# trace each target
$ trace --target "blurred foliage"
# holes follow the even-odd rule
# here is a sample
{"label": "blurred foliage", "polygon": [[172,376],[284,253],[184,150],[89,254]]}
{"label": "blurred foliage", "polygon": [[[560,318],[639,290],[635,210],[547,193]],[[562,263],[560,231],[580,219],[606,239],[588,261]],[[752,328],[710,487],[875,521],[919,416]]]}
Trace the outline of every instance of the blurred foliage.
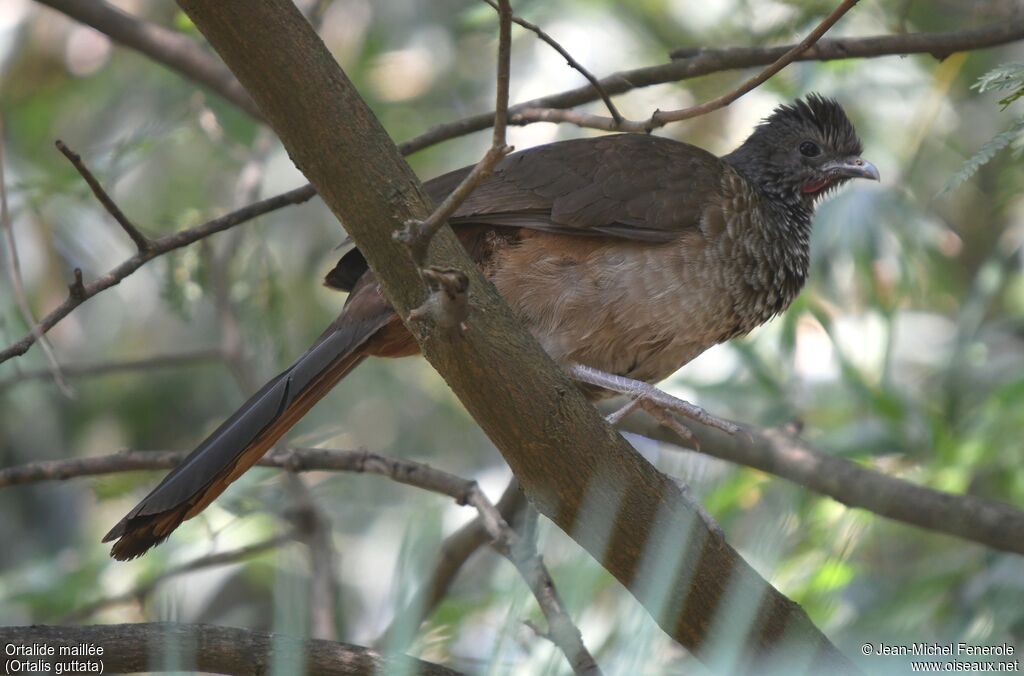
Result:
{"label": "blurred foliage", "polygon": [[[997,134],[977,151],[952,177],[944,189],[944,193],[958,186],[975,174],[981,166],[990,161],[997,153],[1013,143],[1015,147],[1013,155],[1015,159],[1020,159],[1024,146],[1020,141],[1024,136],[1024,116],[1012,124],[1010,128]],[[1000,99],[999,103],[1004,109],[1024,95],[1024,64],[1002,64],[980,77],[972,87],[981,93],[991,90],[1011,92]]]}
{"label": "blurred foliage", "polygon": [[[795,64],[727,109],[659,132],[723,153],[735,146],[774,105],[812,90],[839,98],[849,110],[883,179],[882,185],[850,185],[821,207],[814,223],[811,283],[790,311],[747,338],[710,350],[665,385],[717,413],[766,426],[798,421],[815,447],[927,486],[1024,505],[1024,176],[1018,152],[997,152],[1020,137],[1021,44],[936,59],[926,56]],[[148,234],[171,232],[304,182],[278,144],[263,145],[261,127],[233,107],[145,58],[26,0],[0,2],[0,112],[4,119],[5,167],[20,258],[31,305],[39,315],[61,302],[74,266],[95,278],[131,254],[133,248],[52,145],[58,137],[80,153],[130,217]],[[134,449],[189,449],[261,383],[295,357],[335,316],[343,299],[318,284],[336,260],[343,233],[323,205],[316,201],[277,212],[157,261],[78,309],[49,334],[62,363],[99,363],[221,347],[232,359],[75,379],[75,398],[64,398],[48,379],[18,379],[21,372],[46,366],[38,348],[1,367],[0,466]],[[865,642],[963,641],[1024,645],[1024,566],[1019,558],[853,510],[758,472],[636,439],[637,447],[664,470],[687,480],[741,552],[851,655]],[[177,562],[257,541],[283,529],[291,500],[277,472],[255,470],[154,553],[130,565],[110,562],[98,539],[158,477],[139,472],[0,490],[0,537],[12,544],[0,550],[0,620],[11,623],[54,622],[94,599],[125,591]],[[320,30],[327,44],[396,141],[492,105],[496,21],[490,9],[469,0],[334,0]],[[472,516],[465,507],[372,476],[316,474],[305,479],[330,520],[340,569],[339,638],[368,644],[385,628],[433,566],[441,537]],[[835,4],[824,0],[584,1],[521,0],[515,11],[542,26],[597,75],[662,62],[669,48],[786,43],[803,34]],[[371,450],[419,460],[477,479],[496,498],[509,475],[498,453],[423,361],[367,362],[289,434],[292,444]],[[481,552],[463,570],[454,589],[418,635],[413,652],[476,673],[566,673],[564,659],[522,624],[541,615],[516,573],[491,552]],[[104,609],[91,621],[198,620],[298,632],[307,630],[308,556],[299,544],[239,564],[170,581],[143,602]],[[621,587],[563,534],[542,519],[539,545],[590,648],[609,674],[702,673]],[[835,36],[962,28],[999,20],[1018,4],[1009,0],[862,1],[833,31]],[[529,33],[515,29],[512,95],[518,101],[580,85],[584,80]],[[747,74],[727,72],[619,96],[622,113],[633,118],[720,95]],[[424,178],[473,162],[490,141],[482,131],[420,152],[409,160]],[[126,11],[201,38],[172,2],[124,0]],[[5,258],[0,305],[0,342],[7,344],[26,332],[8,285]],[[518,148],[594,132],[543,124],[509,130]],[[685,546],[685,524],[667,524],[667,536]],[[884,662],[867,661],[864,668],[878,674]]]}

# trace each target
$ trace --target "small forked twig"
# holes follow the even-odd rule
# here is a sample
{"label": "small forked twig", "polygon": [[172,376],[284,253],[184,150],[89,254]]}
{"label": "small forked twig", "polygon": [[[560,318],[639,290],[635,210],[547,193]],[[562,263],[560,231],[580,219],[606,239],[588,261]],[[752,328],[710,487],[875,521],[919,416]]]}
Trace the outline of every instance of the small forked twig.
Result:
{"label": "small forked twig", "polygon": [[96,198],[132,240],[140,253],[146,253],[153,249],[153,244],[127,217],[105,190],[86,165],[79,154],[70,149],[59,139],[54,142],[58,150],[67,158],[89,186]]}

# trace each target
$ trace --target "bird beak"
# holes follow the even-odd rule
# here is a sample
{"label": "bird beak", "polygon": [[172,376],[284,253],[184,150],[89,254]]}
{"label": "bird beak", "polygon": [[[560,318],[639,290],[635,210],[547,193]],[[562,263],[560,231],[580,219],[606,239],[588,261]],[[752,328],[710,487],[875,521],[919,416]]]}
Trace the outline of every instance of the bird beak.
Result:
{"label": "bird beak", "polygon": [[857,156],[853,156],[839,160],[831,161],[820,167],[821,171],[848,178],[862,178],[880,181],[880,175],[878,170],[872,163]]}

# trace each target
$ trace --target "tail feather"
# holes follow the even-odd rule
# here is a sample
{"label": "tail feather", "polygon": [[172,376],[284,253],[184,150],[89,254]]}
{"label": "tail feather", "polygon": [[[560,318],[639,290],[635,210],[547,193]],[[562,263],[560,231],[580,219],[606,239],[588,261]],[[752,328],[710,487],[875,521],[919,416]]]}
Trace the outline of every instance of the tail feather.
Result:
{"label": "tail feather", "polygon": [[172,471],[103,538],[103,542],[118,540],[112,547],[111,554],[118,561],[135,558],[166,539],[181,523],[202,511],[236,479],[254,464],[340,380],[368,356],[367,342],[395,317],[389,311],[360,322],[339,322],[291,366],[268,383],[220,426]]}

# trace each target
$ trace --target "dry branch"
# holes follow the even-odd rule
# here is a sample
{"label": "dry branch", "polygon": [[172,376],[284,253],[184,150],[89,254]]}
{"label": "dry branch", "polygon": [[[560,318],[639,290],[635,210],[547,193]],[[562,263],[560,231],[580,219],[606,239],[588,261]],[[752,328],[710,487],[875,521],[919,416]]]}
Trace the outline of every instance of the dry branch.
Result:
{"label": "dry branch", "polygon": [[287,533],[234,549],[202,556],[182,564],[168,568],[159,574],[123,593],[101,598],[79,607],[64,617],[63,622],[69,623],[81,620],[109,607],[131,603],[143,603],[150,594],[167,580],[200,570],[234,564],[254,556],[279,547],[295,539],[295,534]]}
{"label": "dry branch", "polygon": [[519,125],[536,121],[570,122],[578,126],[605,130],[648,133],[669,123],[689,119],[723,108],[765,82],[795,60],[812,46],[843,16],[860,0],[844,0],[841,4],[815,27],[802,41],[787,51],[760,72],[729,92],[704,103],[679,110],[654,112],[649,119],[637,121],[552,108],[544,109],[532,108],[516,114],[513,121]]}
{"label": "dry branch", "polygon": [[55,143],[57,148],[71,163],[86,182],[99,202],[106,209],[125,232],[133,241],[140,253],[146,253],[152,248],[153,244],[127,217],[120,208],[108,194],[85,164],[80,155],[69,148],[59,138]]}
{"label": "dry branch", "polygon": [[[1013,553],[1024,554],[1024,512],[1013,506],[974,495],[957,495],[921,486],[819,451],[798,438],[781,431],[740,425],[740,433],[729,435],[694,422],[687,426],[700,444],[699,452],[786,479],[852,507],[860,508],[911,525]],[[177,465],[187,453],[179,451],[127,451],[108,455],[66,460],[41,461],[0,469],[0,489],[13,486],[130,471],[168,469]],[[289,449],[287,454],[274,454],[259,460],[259,466],[301,471],[362,471],[365,451],[310,449]],[[675,445],[680,441],[675,433],[644,415],[632,415],[617,424],[621,430]]]}
{"label": "dry branch", "polygon": [[209,88],[258,120],[261,116],[258,109],[224,64],[202,49],[200,45],[186,35],[140,19],[124,12],[103,0],[37,0],[42,4],[50,7],[106,35],[116,42],[139,52],[191,80]]}
{"label": "dry branch", "polygon": [[[957,495],[929,488],[867,468],[845,459],[829,455],[812,447],[800,439],[780,430],[759,428],[740,423],[740,434],[729,435],[698,423],[687,424],[687,429],[696,437],[698,452],[779,476],[851,507],[861,508],[882,516],[927,530],[950,535],[1007,552],[1024,554],[1024,512],[1014,506],[973,495]],[[648,417],[634,414],[619,422],[619,429],[676,445],[679,440],[675,433]]]}
{"label": "dry branch", "polygon": [[306,202],[316,194],[312,187],[307,185],[252,204],[197,226],[150,241],[150,248],[138,252],[107,273],[85,284],[80,269],[74,270],[75,280],[70,287],[69,297],[59,306],[40,320],[29,334],[0,352],[0,363],[25,353],[36,341],[39,335],[44,334],[81,304],[102,291],[118,284],[152,259],[285,206]]}
{"label": "dry branch", "polygon": [[[993,47],[1024,39],[1024,16],[1018,15],[981,27],[959,31],[914,33],[828,40],[822,40],[798,56],[795,61],[823,61],[854,58],[871,58],[895,55],[926,54],[942,59],[956,52]],[[614,73],[601,79],[600,84],[607,93],[614,96],[639,88],[690,79],[720,72],[769,65],[797,45],[792,44],[774,47],[742,47],[687,49],[677,51],[679,58],[668,63]],[[400,145],[402,152],[408,154],[447,140],[488,128],[493,124],[494,111],[440,124]],[[593,87],[588,85],[516,104],[509,109],[509,115],[513,117],[531,109],[567,109],[597,100],[598,96]]]}

